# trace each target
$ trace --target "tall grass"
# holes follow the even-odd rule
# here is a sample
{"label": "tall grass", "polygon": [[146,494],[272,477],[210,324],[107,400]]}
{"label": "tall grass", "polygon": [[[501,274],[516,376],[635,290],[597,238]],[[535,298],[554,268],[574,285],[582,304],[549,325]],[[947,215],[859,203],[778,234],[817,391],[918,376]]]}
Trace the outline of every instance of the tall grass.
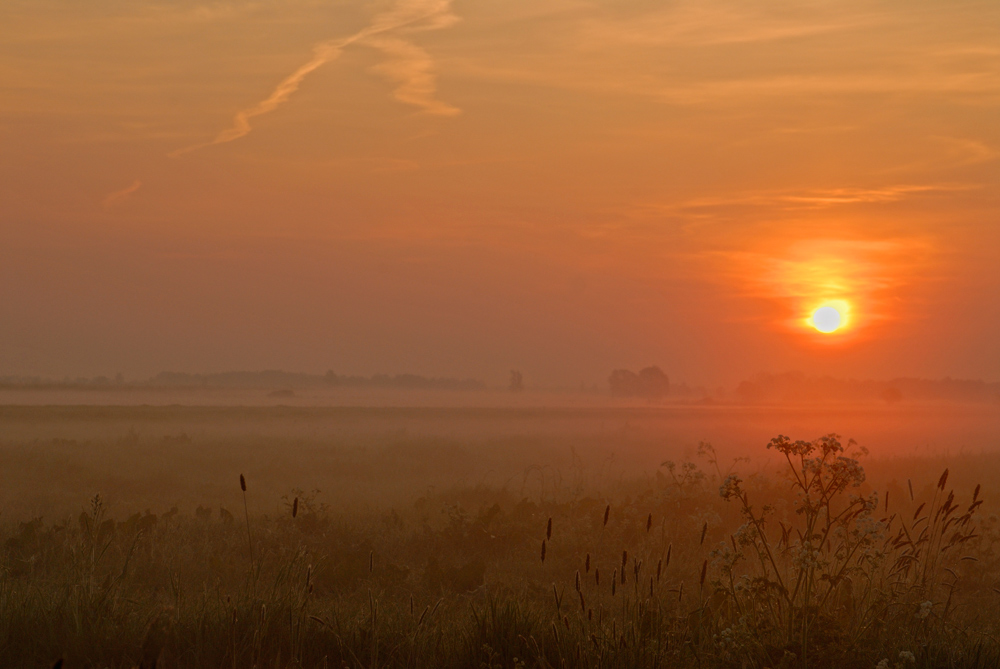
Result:
{"label": "tall grass", "polygon": [[137,514],[117,521],[97,495],[77,519],[46,523],[39,519],[4,526],[0,562],[0,665],[49,667],[62,658],[65,667],[816,667],[988,667],[1000,664],[997,634],[1000,522],[982,518],[984,490],[955,491],[948,471],[914,487],[931,493],[925,500],[909,486],[889,499],[867,481],[861,448],[829,435],[808,443],[777,436],[769,445],[783,460],[784,472],[763,476],[741,461],[724,471],[710,445],[701,449],[709,469],[690,463],[664,467],[665,474],[622,483],[611,496],[584,489],[535,501],[502,488],[466,487],[424,495],[410,506],[340,517],[301,489],[288,493],[288,512],[251,518],[244,493],[246,527],[241,529],[228,512]]}

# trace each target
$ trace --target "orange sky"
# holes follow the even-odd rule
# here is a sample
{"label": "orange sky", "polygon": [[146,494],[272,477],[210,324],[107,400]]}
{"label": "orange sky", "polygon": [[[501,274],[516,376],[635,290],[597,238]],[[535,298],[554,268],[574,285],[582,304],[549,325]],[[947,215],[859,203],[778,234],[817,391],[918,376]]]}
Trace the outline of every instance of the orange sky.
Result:
{"label": "orange sky", "polygon": [[[813,2],[506,0],[270,0],[210,3],[160,0],[6,0],[0,4],[0,375],[63,376],[273,368],[365,374],[404,372],[481,378],[497,384],[516,366],[530,385],[602,384],[612,368],[660,364],[674,379],[729,384],[761,370],[864,377],[953,376],[1000,380],[1000,2],[818,0]],[[805,326],[809,311],[830,298],[850,303],[850,324],[838,335],[819,335]]]}

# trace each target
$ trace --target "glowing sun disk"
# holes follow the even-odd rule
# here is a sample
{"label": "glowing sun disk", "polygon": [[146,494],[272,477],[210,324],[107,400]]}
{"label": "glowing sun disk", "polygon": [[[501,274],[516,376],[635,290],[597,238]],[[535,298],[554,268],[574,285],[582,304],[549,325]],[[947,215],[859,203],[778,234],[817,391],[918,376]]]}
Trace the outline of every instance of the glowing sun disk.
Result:
{"label": "glowing sun disk", "polygon": [[825,333],[832,333],[841,327],[842,323],[842,316],[839,310],[831,306],[824,306],[815,310],[812,315],[811,322],[814,328],[820,332]]}

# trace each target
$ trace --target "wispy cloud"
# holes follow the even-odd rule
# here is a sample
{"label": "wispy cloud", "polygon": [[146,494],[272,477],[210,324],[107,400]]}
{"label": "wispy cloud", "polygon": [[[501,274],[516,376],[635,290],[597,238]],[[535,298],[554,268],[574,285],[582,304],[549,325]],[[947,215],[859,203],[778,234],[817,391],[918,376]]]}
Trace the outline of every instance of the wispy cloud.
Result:
{"label": "wispy cloud", "polygon": [[975,190],[979,186],[967,184],[896,184],[870,188],[851,187],[793,190],[774,190],[739,193],[724,196],[695,198],[672,203],[647,203],[633,208],[637,214],[667,214],[680,215],[732,209],[759,208],[782,210],[822,209],[837,206],[892,203],[923,194],[957,192]]}
{"label": "wispy cloud", "polygon": [[344,49],[353,44],[363,44],[376,48],[390,57],[389,61],[378,67],[378,71],[397,84],[394,97],[399,101],[419,107],[430,114],[453,115],[460,113],[459,109],[435,99],[436,81],[433,71],[433,61],[428,52],[401,36],[411,33],[445,28],[457,22],[459,18],[450,10],[451,0],[400,0],[390,9],[377,15],[367,27],[348,37],[320,42],[314,46],[312,58],[279,83],[269,97],[235,115],[232,126],[220,132],[213,140],[186,147],[169,153],[172,158],[210,146],[230,142],[246,136],[251,130],[250,119],[273,111],[291,97],[298,89],[305,78],[320,67],[338,58]]}
{"label": "wispy cloud", "polygon": [[427,52],[414,44],[403,39],[390,37],[369,40],[370,45],[381,50],[389,59],[375,69],[397,85],[393,96],[399,101],[419,107],[429,113],[443,115],[456,115],[460,113],[459,109],[435,98],[436,82],[433,71],[433,60]]}
{"label": "wispy cloud", "polygon": [[140,189],[142,185],[141,181],[137,179],[130,185],[123,189],[115,191],[107,195],[103,201],[103,206],[105,209],[109,209],[118,204]]}

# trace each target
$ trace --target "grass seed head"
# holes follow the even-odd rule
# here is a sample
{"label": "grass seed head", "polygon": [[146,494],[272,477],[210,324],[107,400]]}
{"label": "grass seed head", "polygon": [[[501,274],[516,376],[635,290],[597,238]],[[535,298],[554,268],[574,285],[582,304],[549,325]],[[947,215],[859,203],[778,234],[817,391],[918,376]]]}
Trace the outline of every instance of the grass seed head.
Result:
{"label": "grass seed head", "polygon": [[292,510],[292,516],[294,519],[297,515],[298,507],[298,497],[295,497],[293,501]]}
{"label": "grass seed head", "polygon": [[246,483],[244,475],[241,473],[239,479],[240,477],[240,485],[242,492],[246,492],[247,488],[246,487]]}
{"label": "grass seed head", "polygon": [[947,481],[949,470],[947,467],[942,474],[938,482],[938,487],[942,492],[944,489]]}
{"label": "grass seed head", "polygon": [[541,562],[544,563],[546,555],[546,540],[542,540],[541,551]]}
{"label": "grass seed head", "polygon": [[609,503],[606,507],[604,515],[603,524],[605,526],[608,524],[610,511],[610,505]]}

